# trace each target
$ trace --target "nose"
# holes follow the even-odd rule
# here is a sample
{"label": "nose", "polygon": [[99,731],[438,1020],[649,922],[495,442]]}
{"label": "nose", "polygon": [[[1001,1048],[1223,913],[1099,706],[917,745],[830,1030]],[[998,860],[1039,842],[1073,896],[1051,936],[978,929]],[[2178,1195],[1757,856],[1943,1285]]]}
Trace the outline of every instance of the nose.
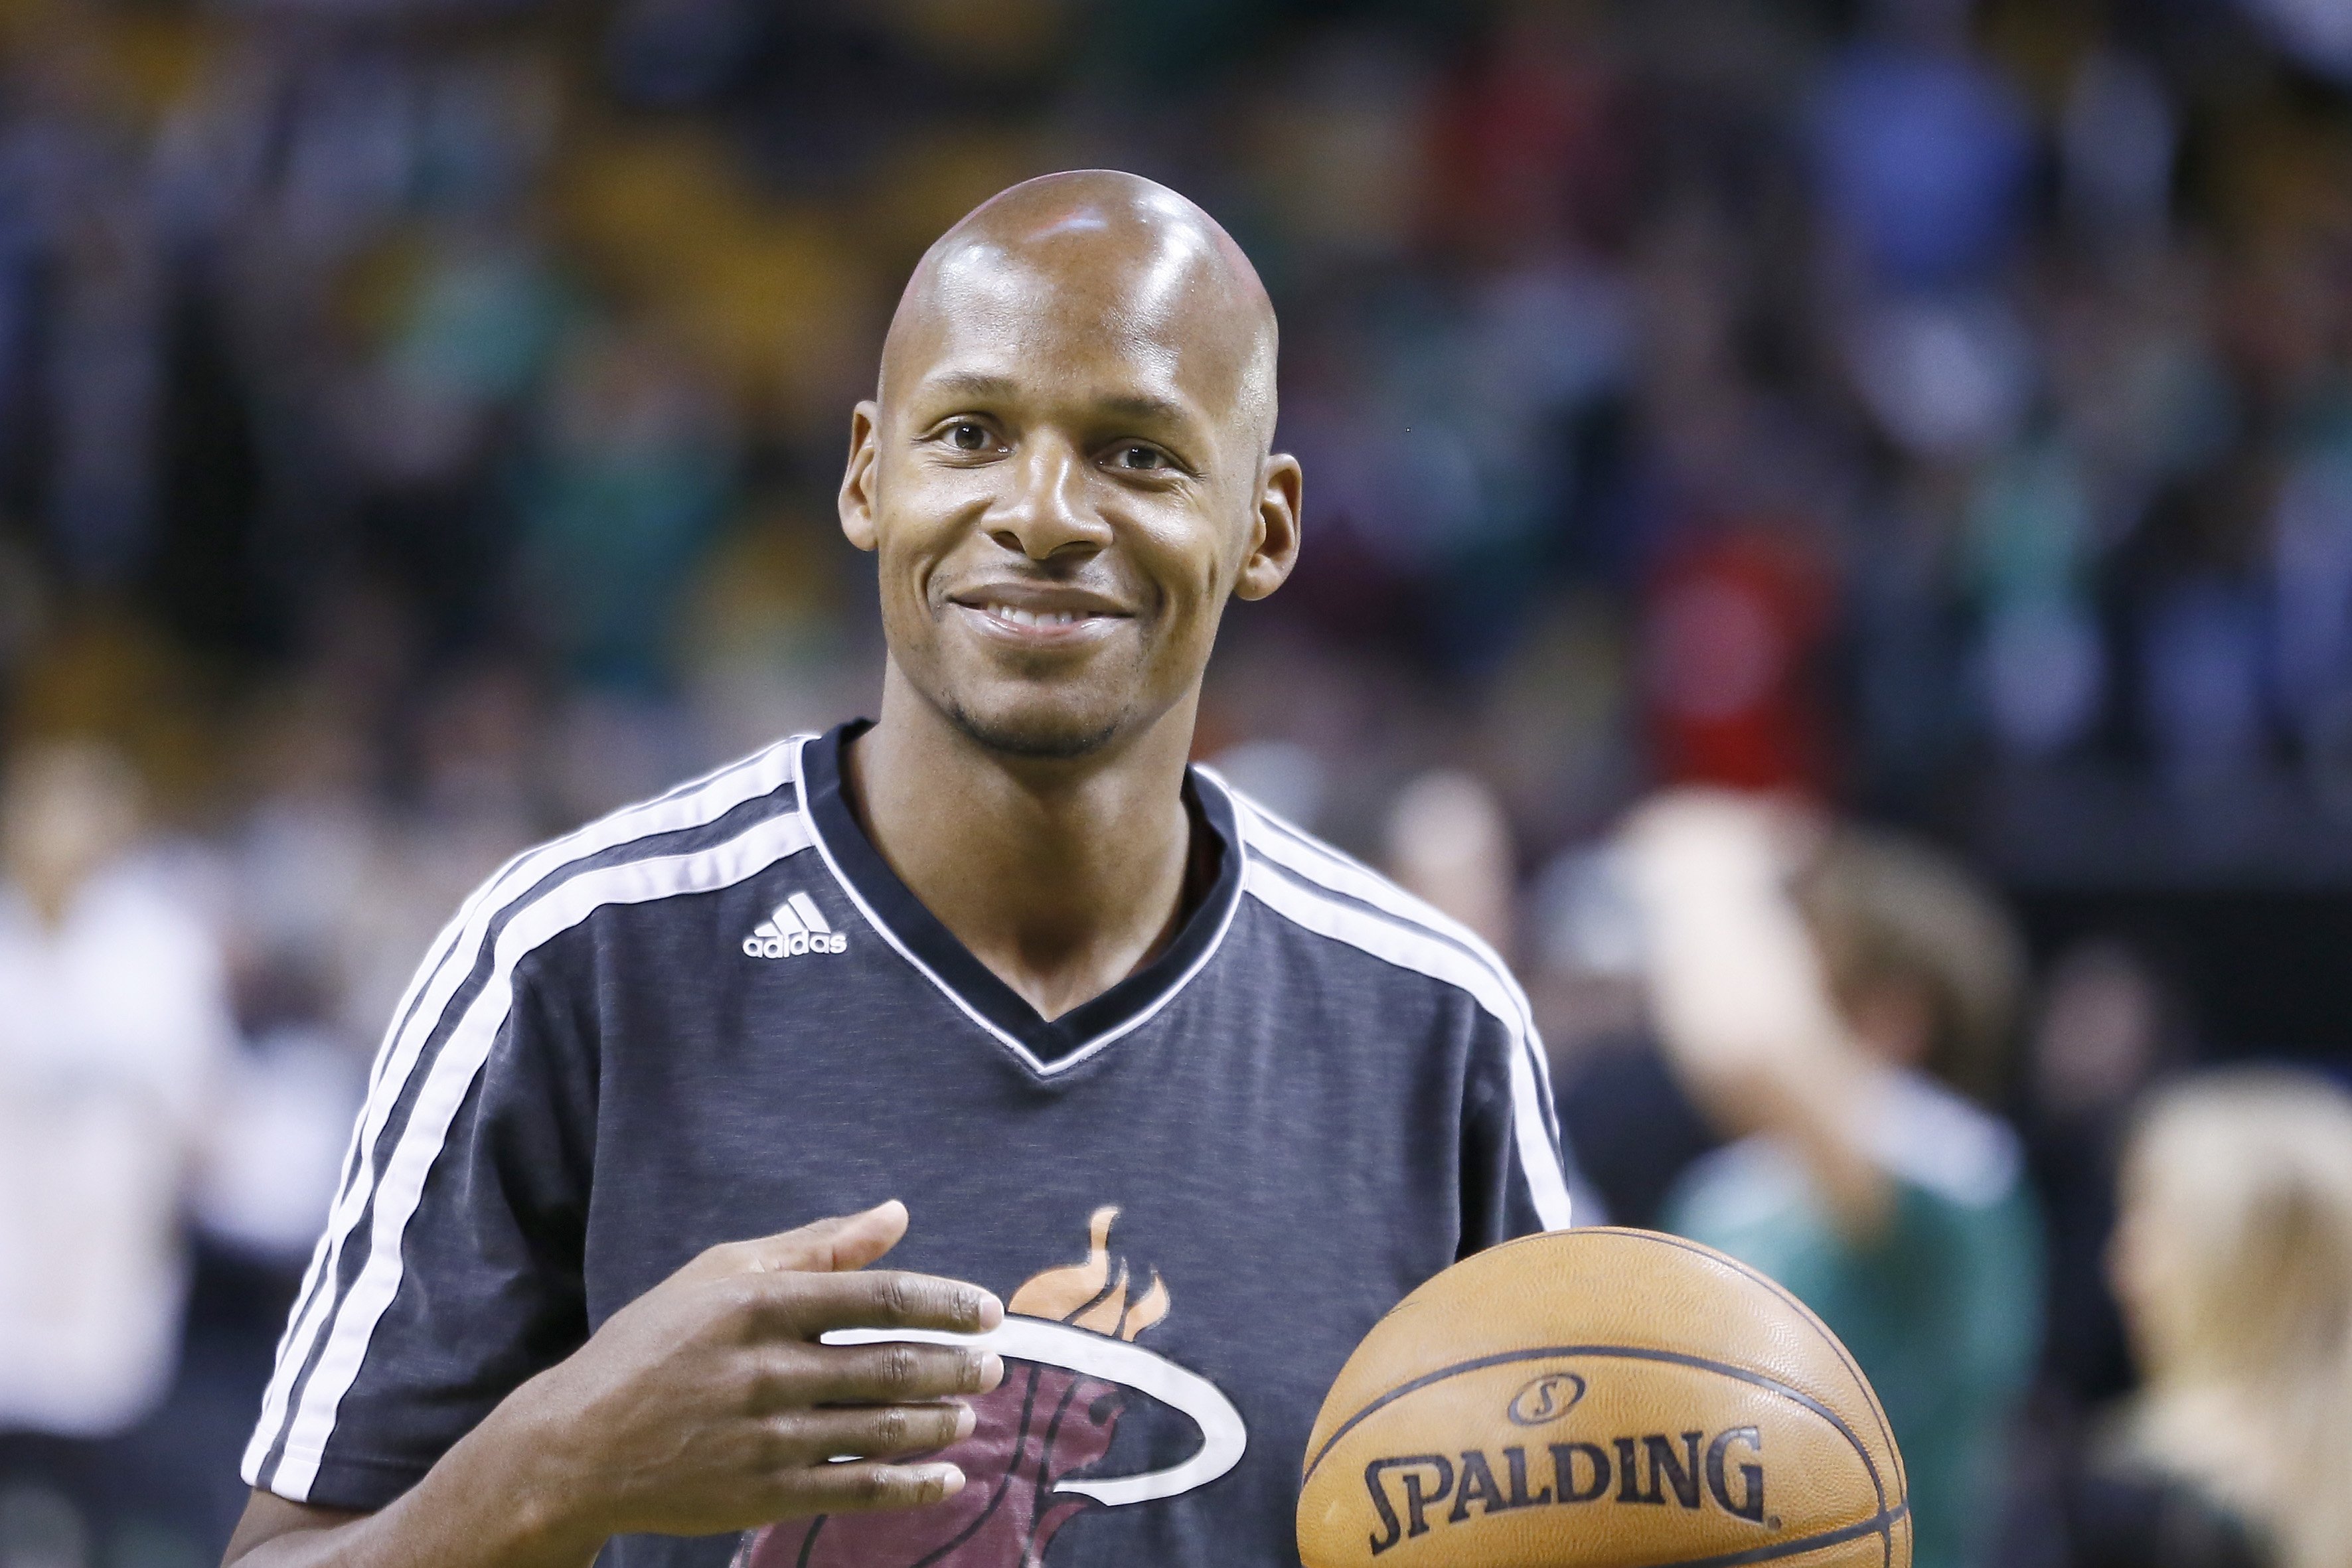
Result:
{"label": "nose", "polygon": [[1107,546],[1111,536],[1108,525],[1087,501],[1086,456],[1067,442],[1048,439],[1030,442],[1014,462],[1011,490],[986,518],[987,531],[1000,545],[1039,562],[1067,553],[1090,554]]}

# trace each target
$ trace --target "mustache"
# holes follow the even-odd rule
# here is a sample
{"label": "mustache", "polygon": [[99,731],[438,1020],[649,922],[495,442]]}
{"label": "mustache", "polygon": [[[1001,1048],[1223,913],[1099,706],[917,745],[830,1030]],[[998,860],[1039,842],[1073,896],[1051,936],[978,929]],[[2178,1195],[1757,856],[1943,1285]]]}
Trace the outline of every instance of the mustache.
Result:
{"label": "mustache", "polygon": [[971,603],[992,599],[1037,609],[1075,609],[1101,614],[1130,615],[1149,599],[1139,584],[1123,580],[1121,574],[1089,561],[1065,571],[996,569],[953,578],[936,577],[929,586],[933,604]]}

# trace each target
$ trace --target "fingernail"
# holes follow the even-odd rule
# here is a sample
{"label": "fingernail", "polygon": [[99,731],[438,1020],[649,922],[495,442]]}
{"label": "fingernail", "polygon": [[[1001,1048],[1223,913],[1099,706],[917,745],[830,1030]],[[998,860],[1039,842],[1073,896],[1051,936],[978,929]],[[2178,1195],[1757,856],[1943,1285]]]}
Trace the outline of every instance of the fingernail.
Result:
{"label": "fingernail", "polygon": [[939,1464],[924,1468],[926,1481],[939,1485],[942,1498],[952,1497],[961,1491],[965,1484],[965,1477],[960,1467],[952,1464]]}
{"label": "fingernail", "polygon": [[969,1405],[964,1405],[959,1409],[955,1435],[957,1440],[970,1436],[976,1426],[976,1411]]}
{"label": "fingernail", "polygon": [[982,1354],[980,1371],[980,1392],[985,1393],[992,1390],[1001,1384],[1004,1373],[1003,1362],[1000,1355],[992,1352],[988,1352]]}

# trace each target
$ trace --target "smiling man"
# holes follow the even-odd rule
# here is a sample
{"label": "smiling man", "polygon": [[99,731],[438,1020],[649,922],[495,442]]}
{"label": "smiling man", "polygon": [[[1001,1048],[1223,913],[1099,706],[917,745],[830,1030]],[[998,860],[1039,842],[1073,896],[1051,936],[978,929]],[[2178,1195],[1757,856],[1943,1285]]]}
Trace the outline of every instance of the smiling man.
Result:
{"label": "smiling man", "polygon": [[888,655],[879,721],[795,739],[518,858],[445,931],[389,1030],[344,1185],[286,1335],[244,1469],[256,1492],[227,1560],[248,1567],[580,1564],[1003,1568],[1289,1563],[1301,1449],[1324,1390],[1360,1336],[1405,1291],[1465,1253],[1569,1217],[1540,1052],[1516,985],[1476,939],[1188,764],[1202,678],[1224,604],[1273,593],[1297,558],[1301,471],[1274,451],[1276,321],[1250,263],[1205,213],[1149,181],[1099,171],[1030,181],[984,204],[925,256],[890,326],[877,398],[857,407],[840,507],[845,534],[877,557]]}

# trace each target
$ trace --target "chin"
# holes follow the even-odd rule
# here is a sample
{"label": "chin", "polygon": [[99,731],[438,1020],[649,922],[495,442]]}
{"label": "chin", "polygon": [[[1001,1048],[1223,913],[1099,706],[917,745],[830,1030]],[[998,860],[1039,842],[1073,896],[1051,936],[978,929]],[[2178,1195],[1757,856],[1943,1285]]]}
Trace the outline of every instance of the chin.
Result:
{"label": "chin", "polygon": [[952,699],[940,706],[957,729],[982,747],[1003,755],[1036,760],[1068,761],[1093,755],[1109,745],[1124,730],[1120,714],[1075,711],[1046,703],[986,705],[970,704]]}

